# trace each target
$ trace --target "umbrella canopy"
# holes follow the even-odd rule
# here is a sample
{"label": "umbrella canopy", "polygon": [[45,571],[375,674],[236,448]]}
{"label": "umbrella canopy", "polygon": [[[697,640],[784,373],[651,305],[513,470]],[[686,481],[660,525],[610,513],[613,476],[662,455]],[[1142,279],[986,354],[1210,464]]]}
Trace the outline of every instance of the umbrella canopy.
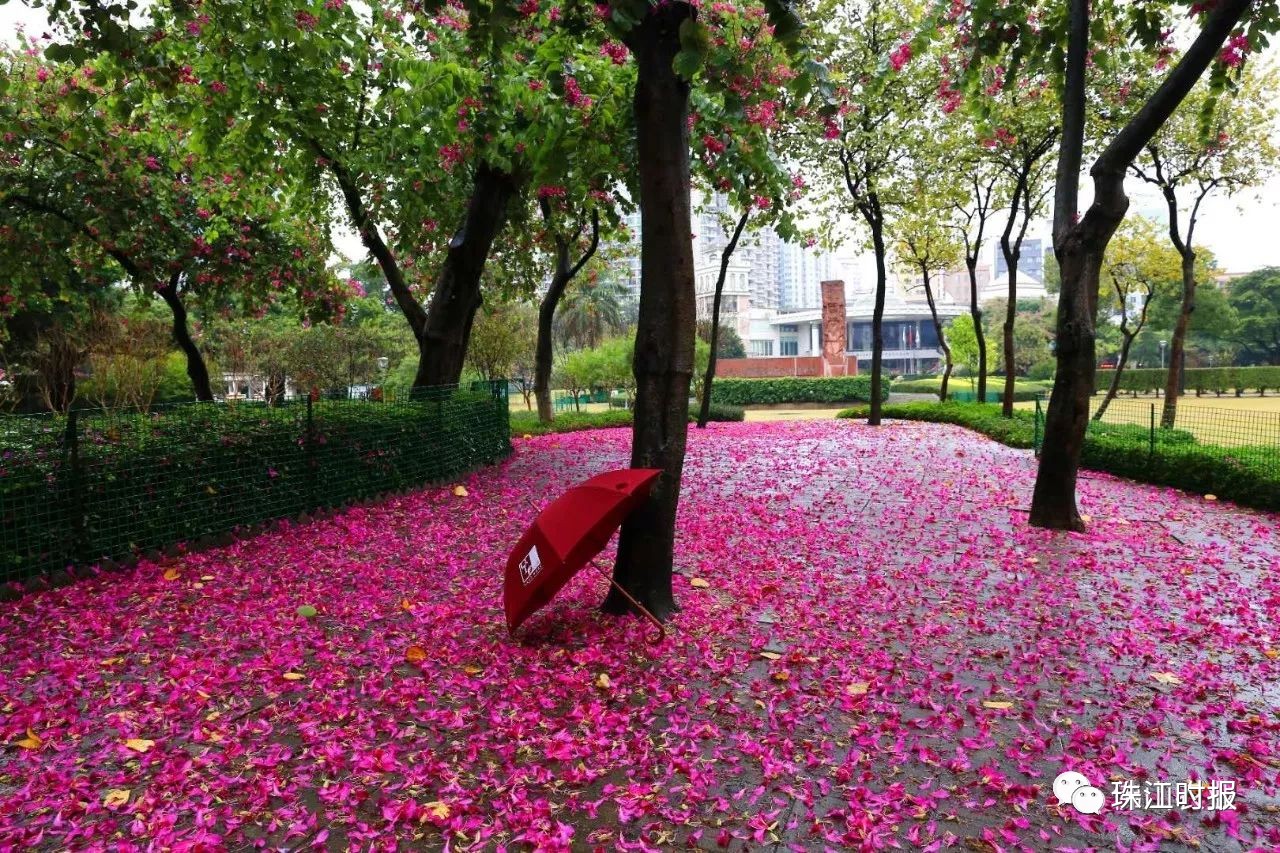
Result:
{"label": "umbrella canopy", "polygon": [[595,476],[567,491],[543,509],[518,541],[507,561],[504,579],[504,607],[509,630],[513,632],[530,615],[550,601],[567,582],[606,546],[627,515],[646,498],[662,470],[636,468],[611,471]]}

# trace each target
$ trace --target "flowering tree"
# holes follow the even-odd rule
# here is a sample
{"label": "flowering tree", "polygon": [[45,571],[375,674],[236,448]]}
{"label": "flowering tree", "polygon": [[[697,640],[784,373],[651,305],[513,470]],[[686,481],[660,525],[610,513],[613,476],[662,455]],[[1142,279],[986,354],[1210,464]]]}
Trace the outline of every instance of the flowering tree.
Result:
{"label": "flowering tree", "polygon": [[807,189],[803,174],[785,168],[784,159],[800,160],[801,146],[815,139],[808,117],[816,112],[807,100],[810,88],[789,86],[798,75],[783,44],[771,37],[760,18],[740,16],[728,3],[711,6],[708,23],[723,43],[738,48],[716,54],[720,67],[714,69],[734,96],[726,99],[718,92],[694,91],[695,126],[693,180],[703,189],[709,202],[724,201],[718,217],[728,239],[720,252],[718,275],[714,288],[708,338],[709,354],[701,385],[697,428],[705,428],[710,416],[711,390],[717,359],[723,289],[732,257],[746,231],[771,228],[783,239],[793,241],[801,238],[796,222],[796,205]]}
{"label": "flowering tree", "polygon": [[[1218,93],[1228,84],[1231,69],[1280,26],[1280,5],[1274,0],[1219,0],[1213,3],[1186,3],[1174,0],[1129,5],[1113,0],[1071,0],[1066,4],[1027,2],[995,3],[958,1],[940,13],[953,24],[956,36],[979,60],[965,70],[970,89],[978,88],[983,64],[1000,63],[1011,76],[1030,68],[1046,68],[1058,82],[1062,112],[1053,211],[1054,246],[1062,278],[1056,339],[1057,371],[1046,422],[1045,438],[1030,514],[1032,525],[1060,529],[1084,529],[1074,497],[1095,372],[1095,328],[1101,267],[1106,246],[1128,207],[1123,181],[1127,170],[1208,70],[1211,90]],[[1179,12],[1191,16],[1196,32],[1180,58],[1116,133],[1107,136],[1090,171],[1094,188],[1092,204],[1082,216],[1078,210],[1079,183],[1086,133],[1086,103],[1092,85],[1088,75],[1089,60],[1105,61],[1105,52],[1094,52],[1096,36],[1116,32],[1155,49]]]}
{"label": "flowering tree", "polygon": [[1203,201],[1215,193],[1230,195],[1261,184],[1280,162],[1280,155],[1269,138],[1277,116],[1276,101],[1280,94],[1275,85],[1274,72],[1246,72],[1238,88],[1218,102],[1206,82],[1197,86],[1158,134],[1149,141],[1131,167],[1132,174],[1159,189],[1168,210],[1168,238],[1181,259],[1182,302],[1170,339],[1168,372],[1161,423],[1166,428],[1174,427],[1187,337],[1196,300],[1197,269],[1194,239]]}
{"label": "flowering tree", "polygon": [[840,102],[840,117],[826,121],[824,133],[833,147],[816,164],[827,171],[830,186],[840,188],[832,200],[836,205],[857,214],[867,228],[876,263],[876,285],[872,324],[873,344],[869,425],[880,424],[883,341],[882,327],[887,286],[888,224],[891,211],[902,204],[907,190],[898,165],[904,162],[935,84],[918,54],[926,39],[909,35],[920,30],[921,10],[917,4],[883,2],[879,0],[844,0],[828,10],[832,20],[825,48]]}
{"label": "flowering tree", "polygon": [[210,311],[259,310],[285,291],[297,295],[310,308],[332,314],[344,295],[324,266],[327,236],[307,223],[317,212],[282,173],[252,181],[229,162],[206,155],[189,132],[175,122],[176,103],[165,101],[141,80],[111,80],[97,64],[42,63],[33,47],[3,57],[9,83],[0,99],[0,130],[13,147],[0,166],[0,211],[11,228],[21,227],[40,237],[9,285],[35,291],[49,268],[47,255],[67,251],[84,269],[115,265],[135,289],[161,297],[172,313],[174,340],[187,359],[187,369],[197,400],[213,399],[208,370],[190,329],[187,303],[193,298]]}

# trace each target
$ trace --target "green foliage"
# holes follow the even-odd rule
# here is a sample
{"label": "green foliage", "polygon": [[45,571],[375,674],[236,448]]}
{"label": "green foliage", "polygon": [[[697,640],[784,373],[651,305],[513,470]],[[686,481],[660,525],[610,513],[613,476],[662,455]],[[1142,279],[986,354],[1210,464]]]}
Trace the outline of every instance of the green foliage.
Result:
{"label": "green foliage", "polygon": [[[601,428],[628,427],[632,426],[632,413],[627,410],[612,409],[600,412],[580,412],[570,411],[556,414],[555,419],[548,423],[540,422],[534,412],[516,412],[511,415],[511,434],[514,439],[527,435],[541,435]],[[739,422],[744,420],[746,412],[740,407],[723,404],[713,403],[710,410],[709,420],[715,422]],[[696,412],[690,412],[689,423],[696,422]]]}
{"label": "green foliage", "polygon": [[0,418],[0,432],[10,452],[0,490],[0,577],[11,578],[102,557],[125,558],[133,553],[265,521],[452,477],[481,463],[501,458],[509,451],[506,401],[484,393],[450,392],[433,401],[380,404],[357,402],[314,403],[310,420],[304,402],[274,408],[259,404],[192,404],[163,409],[149,414],[77,413],[78,465],[74,467],[59,446],[68,429],[65,416],[21,416]]}
{"label": "green foliage", "polygon": [[[726,403],[738,406],[796,403],[834,403],[870,400],[870,376],[859,375],[851,377],[741,379],[716,378],[712,386],[712,403]],[[888,398],[890,384],[887,380],[882,383],[882,399]]]}
{"label": "green foliage", "polygon": [[[967,368],[970,376],[975,375],[978,370],[980,352],[972,316],[968,314],[957,316],[944,331],[956,363]],[[997,357],[997,343],[993,335],[985,337],[986,349],[986,361],[988,365],[994,364]]]}
{"label": "green foliage", "polygon": [[[746,348],[736,329],[721,323],[717,336],[717,359],[746,358]],[[711,324],[710,320],[700,320],[696,326],[696,332],[700,340],[710,341]]]}
{"label": "green foliage", "polygon": [[1252,272],[1231,283],[1227,298],[1238,319],[1236,338],[1241,348],[1241,359],[1263,363],[1280,364],[1280,267],[1267,267]]}
{"label": "green foliage", "polygon": [[[1185,371],[1187,389],[1198,393],[1235,394],[1248,390],[1265,391],[1280,391],[1280,366],[1257,366],[1239,367],[1230,366],[1209,368],[1189,368]],[[1126,369],[1121,376],[1119,390],[1142,394],[1154,393],[1164,389],[1167,376],[1166,370],[1156,368]],[[1095,390],[1104,391],[1109,387],[1114,371],[1099,369],[1095,375]]]}

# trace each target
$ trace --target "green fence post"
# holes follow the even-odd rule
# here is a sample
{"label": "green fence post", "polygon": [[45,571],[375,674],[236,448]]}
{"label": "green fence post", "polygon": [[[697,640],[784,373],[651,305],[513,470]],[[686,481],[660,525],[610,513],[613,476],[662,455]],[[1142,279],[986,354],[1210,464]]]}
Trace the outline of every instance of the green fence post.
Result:
{"label": "green fence post", "polygon": [[1155,406],[1154,403],[1150,405],[1150,419],[1149,442],[1149,462],[1154,458],[1156,437],[1155,436],[1156,423],[1155,416]]}
{"label": "green fence post", "polygon": [[71,550],[73,559],[78,562],[84,561],[88,551],[87,534],[87,522],[82,490],[81,464],[79,456],[78,433],[78,416],[75,409],[71,409],[68,414],[64,441],[68,450],[69,462],[68,514],[71,526],[72,546]]}
{"label": "green fence post", "polygon": [[308,475],[308,511],[314,510],[317,506],[317,462],[315,454],[315,443],[312,396],[309,392],[306,399],[306,418],[304,442]]}

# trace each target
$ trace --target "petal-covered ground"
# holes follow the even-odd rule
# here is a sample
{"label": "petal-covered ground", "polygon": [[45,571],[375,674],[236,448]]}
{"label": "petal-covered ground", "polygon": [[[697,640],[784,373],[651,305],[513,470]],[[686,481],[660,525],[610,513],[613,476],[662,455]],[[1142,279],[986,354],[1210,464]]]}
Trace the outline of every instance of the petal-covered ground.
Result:
{"label": "petal-covered ground", "polygon": [[[466,496],[441,488],[26,598],[0,608],[0,848],[121,849],[369,848],[532,849],[880,849],[1280,849],[1280,519],[1093,474],[1080,485],[1089,534],[1052,534],[1025,526],[1034,459],[951,426],[828,422],[717,425],[691,434],[679,530],[677,593],[683,608],[663,646],[649,646],[645,622],[599,615],[606,582],[588,570],[511,640],[500,612],[500,565],[537,503],[596,471],[627,464],[630,432],[616,430],[519,440],[510,461],[465,478]],[[1116,808],[1112,785],[1190,782],[1235,784],[1234,809],[1208,810],[1210,790],[1191,787],[1203,808]],[[1096,817],[1057,802],[1051,783],[1066,768],[1081,772],[1109,801]]]}

